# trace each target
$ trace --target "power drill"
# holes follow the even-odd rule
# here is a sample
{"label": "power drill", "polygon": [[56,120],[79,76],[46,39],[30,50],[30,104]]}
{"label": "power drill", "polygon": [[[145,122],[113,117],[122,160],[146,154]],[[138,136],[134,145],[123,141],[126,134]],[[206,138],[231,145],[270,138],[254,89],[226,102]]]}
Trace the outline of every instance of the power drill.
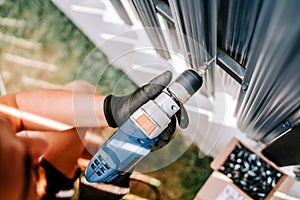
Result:
{"label": "power drill", "polygon": [[97,152],[90,161],[85,172],[86,179],[90,182],[110,182],[116,178],[122,173],[131,171],[138,162],[147,155],[158,140],[159,136],[171,121],[171,117],[177,113],[183,105],[201,86],[203,81],[200,75],[195,70],[190,69],[185,71],[174,81],[157,97],[153,100],[150,100],[134,112],[130,117],[105,143]]}

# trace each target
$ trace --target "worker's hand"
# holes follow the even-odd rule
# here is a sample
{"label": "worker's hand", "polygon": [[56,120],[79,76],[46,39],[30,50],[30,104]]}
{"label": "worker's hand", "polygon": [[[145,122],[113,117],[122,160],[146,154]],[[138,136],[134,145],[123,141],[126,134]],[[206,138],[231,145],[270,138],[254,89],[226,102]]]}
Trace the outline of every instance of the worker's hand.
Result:
{"label": "worker's hand", "polygon": [[[104,102],[104,112],[106,119],[108,123],[111,127],[117,127],[122,125],[130,116],[137,109],[148,101],[156,98],[170,82],[172,78],[172,74],[170,71],[166,71],[153,79],[147,84],[136,90],[131,94],[124,96],[119,97],[117,96],[111,95],[106,98]],[[176,126],[176,119],[177,118],[173,117],[169,125],[160,136],[160,138],[156,146],[157,148],[161,148],[169,142],[175,130]]]}
{"label": "worker's hand", "polygon": [[132,93],[128,95],[124,96],[118,96],[110,95],[105,99],[104,104],[104,113],[109,126],[114,127],[114,128],[122,125],[130,116],[137,109],[148,101],[156,98],[170,82],[172,78],[172,74],[170,71],[166,71],[153,79],[147,84],[137,89]]}
{"label": "worker's hand", "polygon": [[176,118],[174,115],[171,119],[171,121],[167,127],[159,136],[159,140],[156,142],[155,146],[158,150],[159,149],[163,147],[168,144],[172,137],[174,132],[175,132],[176,126]]}

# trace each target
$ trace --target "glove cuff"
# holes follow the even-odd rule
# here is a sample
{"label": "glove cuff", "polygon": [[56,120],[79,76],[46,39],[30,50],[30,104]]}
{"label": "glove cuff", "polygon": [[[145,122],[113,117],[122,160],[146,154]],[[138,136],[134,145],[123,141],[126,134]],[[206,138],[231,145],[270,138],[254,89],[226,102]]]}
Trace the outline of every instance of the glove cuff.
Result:
{"label": "glove cuff", "polygon": [[117,123],[115,121],[112,113],[113,113],[111,105],[111,101],[112,95],[110,95],[106,97],[104,101],[103,108],[105,117],[107,122],[109,126],[115,128],[117,127]]}

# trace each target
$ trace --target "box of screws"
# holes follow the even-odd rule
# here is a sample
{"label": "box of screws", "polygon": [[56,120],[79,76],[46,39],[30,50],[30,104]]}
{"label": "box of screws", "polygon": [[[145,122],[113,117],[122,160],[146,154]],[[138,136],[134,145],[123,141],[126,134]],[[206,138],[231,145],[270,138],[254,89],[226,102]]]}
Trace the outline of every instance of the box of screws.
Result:
{"label": "box of screws", "polygon": [[217,156],[211,164],[212,168],[217,171],[229,178],[232,182],[252,199],[272,199],[271,197],[273,196],[275,191],[279,191],[283,192],[290,188],[293,182],[291,178],[281,171],[280,168],[270,161],[260,153],[255,151],[247,146],[237,139],[233,138],[223,151]]}

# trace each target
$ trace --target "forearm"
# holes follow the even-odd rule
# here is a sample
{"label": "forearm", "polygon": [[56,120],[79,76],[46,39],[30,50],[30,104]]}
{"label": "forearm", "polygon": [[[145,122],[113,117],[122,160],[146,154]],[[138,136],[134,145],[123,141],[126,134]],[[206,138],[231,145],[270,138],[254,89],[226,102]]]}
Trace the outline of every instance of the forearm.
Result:
{"label": "forearm", "polygon": [[73,91],[61,90],[49,90],[43,89],[41,90],[34,90],[22,92],[16,95],[16,102],[21,114],[21,118],[24,129],[29,130],[65,130],[76,127],[101,127],[108,126],[103,113],[103,102],[105,97],[87,93],[74,93]]}
{"label": "forearm", "polygon": [[22,130],[22,125],[21,114],[16,103],[15,94],[7,94],[9,95],[1,96],[0,97],[0,113],[10,120],[12,125],[13,131],[14,133],[18,132]]}

